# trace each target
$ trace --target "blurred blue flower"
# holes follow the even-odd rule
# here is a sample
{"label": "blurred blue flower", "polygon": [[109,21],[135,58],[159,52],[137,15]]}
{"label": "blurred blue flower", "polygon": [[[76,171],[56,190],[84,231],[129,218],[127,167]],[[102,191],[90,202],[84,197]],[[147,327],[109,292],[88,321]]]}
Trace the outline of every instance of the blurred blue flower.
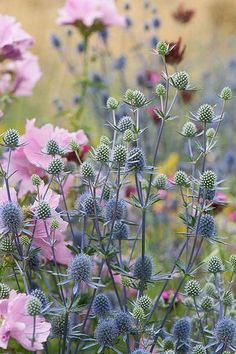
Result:
{"label": "blurred blue flower", "polygon": [[128,28],[132,26],[132,21],[130,17],[126,17],[125,22],[126,20],[126,27]]}
{"label": "blurred blue flower", "polygon": [[160,19],[157,17],[153,19],[153,27],[155,28],[159,28],[161,24]]}
{"label": "blurred blue flower", "polygon": [[108,38],[108,32],[107,28],[104,28],[103,30],[99,32],[100,39],[101,38],[104,42],[105,44]]}
{"label": "blurred blue flower", "polygon": [[158,37],[154,36],[153,35],[150,39],[150,44],[151,48],[155,48],[157,45],[159,41]]}
{"label": "blurred blue flower", "polygon": [[83,52],[85,47],[84,48],[84,43],[81,42],[77,44],[76,49],[78,52],[78,53],[82,53]]}
{"label": "blurred blue flower", "polygon": [[116,70],[120,70],[124,69],[124,68],[126,64],[126,57],[123,55],[120,56],[116,59],[113,61],[112,68]]}
{"label": "blurred blue flower", "polygon": [[51,43],[53,47],[58,49],[59,48],[61,47],[61,41],[59,37],[55,34],[51,34],[50,39]]}

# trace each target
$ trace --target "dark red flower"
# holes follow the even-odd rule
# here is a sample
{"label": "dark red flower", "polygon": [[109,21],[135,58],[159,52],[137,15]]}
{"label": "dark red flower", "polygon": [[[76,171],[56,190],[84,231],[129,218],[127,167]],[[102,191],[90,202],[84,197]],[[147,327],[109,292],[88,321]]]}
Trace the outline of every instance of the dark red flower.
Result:
{"label": "dark red flower", "polygon": [[136,187],[131,185],[130,186],[126,186],[125,189],[125,197],[128,198],[136,193]]}
{"label": "dark red flower", "polygon": [[227,205],[229,203],[228,198],[224,193],[218,192],[217,192],[212,205],[214,209],[213,208],[213,213],[216,214],[220,213]]}
{"label": "dark red flower", "polygon": [[[82,162],[85,155],[90,149],[91,148],[90,145],[86,144],[84,145],[82,145],[79,153],[79,156],[81,160]],[[70,151],[72,152],[68,152],[65,157],[68,161],[72,161],[75,162],[79,164],[79,162],[77,157],[75,153],[76,152]]]}
{"label": "dark red flower", "polygon": [[180,4],[176,11],[172,14],[173,18],[177,21],[181,23],[187,23],[191,20],[195,13],[196,12],[192,9],[188,9],[184,8],[183,4]]}
{"label": "dark red flower", "polygon": [[183,102],[187,104],[187,103],[191,102],[191,101],[193,98],[195,91],[193,90],[194,91],[186,90],[182,90],[184,91],[180,91],[180,95],[183,101]]}
{"label": "dark red flower", "polygon": [[148,107],[146,110],[147,114],[151,117],[154,123],[156,123],[156,124],[161,122],[161,118],[156,112],[156,108],[159,108],[157,107]]}
{"label": "dark red flower", "polygon": [[[162,293],[162,297],[165,303],[166,304],[167,304],[171,301],[173,296],[174,296],[175,292],[176,291],[172,289],[168,289],[166,290]],[[176,297],[175,302],[182,302],[184,298],[179,292]]]}
{"label": "dark red flower", "polygon": [[182,40],[180,36],[177,42],[169,42],[169,48],[172,48],[165,57],[166,63],[173,65],[177,65],[178,64],[183,60],[183,57],[186,47],[185,45],[181,50],[181,42]]}

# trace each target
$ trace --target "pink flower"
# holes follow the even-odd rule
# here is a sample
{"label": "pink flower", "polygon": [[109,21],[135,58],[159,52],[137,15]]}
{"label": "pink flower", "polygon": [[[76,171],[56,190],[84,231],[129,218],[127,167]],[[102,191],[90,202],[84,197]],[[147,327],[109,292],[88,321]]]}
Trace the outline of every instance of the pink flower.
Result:
{"label": "pink flower", "polygon": [[28,48],[32,46],[33,42],[33,38],[26,32],[22,28],[20,23],[18,23],[14,17],[4,15],[0,15],[0,62],[6,59],[18,60],[21,59],[23,55]]}
{"label": "pink flower", "polygon": [[125,25],[125,20],[123,16],[118,15],[116,6],[114,0],[67,0],[65,6],[59,10],[59,17],[57,21],[59,25],[66,25],[70,24],[75,25],[77,21],[81,21],[86,27],[91,27],[96,20],[100,22],[105,26],[110,26],[114,25],[123,26]]}
{"label": "pink flower", "polygon": [[13,338],[17,341],[26,349],[31,351],[42,350],[43,348],[42,343],[46,341],[49,335],[50,331],[51,325],[45,321],[43,317],[36,316],[35,339],[34,343],[32,345],[33,327],[33,318],[26,313],[26,307],[27,303],[31,297],[30,295],[22,294],[18,294],[13,289],[10,293],[9,299],[0,300],[0,316],[1,320],[0,331],[0,347],[7,350],[8,342],[11,336]]}

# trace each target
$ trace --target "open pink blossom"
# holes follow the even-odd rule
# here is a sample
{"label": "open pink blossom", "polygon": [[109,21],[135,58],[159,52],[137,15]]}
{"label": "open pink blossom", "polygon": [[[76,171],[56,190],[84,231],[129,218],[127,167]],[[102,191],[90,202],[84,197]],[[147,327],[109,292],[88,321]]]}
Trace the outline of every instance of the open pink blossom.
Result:
{"label": "open pink blossom", "polygon": [[26,311],[27,303],[32,296],[21,293],[17,294],[16,291],[12,290],[8,299],[0,300],[0,316],[1,320],[0,331],[0,348],[7,349],[9,338],[14,338],[18,342],[26,349],[30,351],[35,351],[44,349],[42,343],[46,341],[50,333],[51,326],[49,322],[48,324],[43,317],[36,316],[35,339],[32,345],[33,329],[33,317],[28,315]]}
{"label": "open pink blossom", "polygon": [[5,15],[0,15],[0,62],[6,59],[17,60],[22,59],[23,55],[27,49],[32,46],[33,42],[33,38],[26,32],[22,28],[20,23],[16,22],[16,19],[13,17]]}
{"label": "open pink blossom", "polygon": [[96,20],[100,22],[105,26],[110,26],[114,25],[123,26],[125,25],[125,20],[123,16],[118,15],[117,9],[114,0],[67,0],[65,6],[59,10],[59,17],[57,21],[60,25],[76,24],[77,21],[81,21],[86,27],[91,27]]}

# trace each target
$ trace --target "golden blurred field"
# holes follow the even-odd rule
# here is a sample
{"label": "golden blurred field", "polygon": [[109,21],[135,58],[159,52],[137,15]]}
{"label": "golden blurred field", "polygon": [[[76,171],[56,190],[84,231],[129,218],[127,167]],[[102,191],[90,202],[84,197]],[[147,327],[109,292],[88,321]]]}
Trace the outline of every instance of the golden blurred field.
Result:
{"label": "golden blurred field", "polygon": [[[157,31],[157,36],[164,40],[176,40],[179,36],[183,36],[183,41],[187,46],[186,59],[181,65],[197,78],[200,72],[214,61],[219,63],[228,57],[234,55],[234,37],[236,33],[236,0],[190,0],[186,1],[172,0],[154,0],[151,2],[157,6],[162,25]],[[42,77],[34,91],[33,97],[21,98],[17,104],[17,109],[12,109],[14,123],[19,127],[23,119],[34,116],[40,117],[42,121],[47,121],[54,111],[51,103],[53,98],[64,93],[71,83],[71,79],[64,66],[60,64],[57,53],[52,49],[49,38],[51,33],[63,34],[65,29],[58,26],[55,22],[57,15],[57,9],[64,4],[64,0],[0,0],[0,12],[14,16],[20,21],[25,29],[34,36],[36,42],[32,51],[38,55],[43,73]],[[125,31],[116,27],[112,32],[110,41],[112,52],[117,53],[129,52],[132,45],[132,40]],[[190,24],[185,25],[176,23],[171,15],[180,3],[184,3],[187,8],[194,8],[196,14]],[[134,31],[136,36],[143,36],[143,25],[146,16],[141,7],[141,0],[132,0],[132,14],[135,19]],[[118,0],[118,5],[122,8],[123,0]]]}

